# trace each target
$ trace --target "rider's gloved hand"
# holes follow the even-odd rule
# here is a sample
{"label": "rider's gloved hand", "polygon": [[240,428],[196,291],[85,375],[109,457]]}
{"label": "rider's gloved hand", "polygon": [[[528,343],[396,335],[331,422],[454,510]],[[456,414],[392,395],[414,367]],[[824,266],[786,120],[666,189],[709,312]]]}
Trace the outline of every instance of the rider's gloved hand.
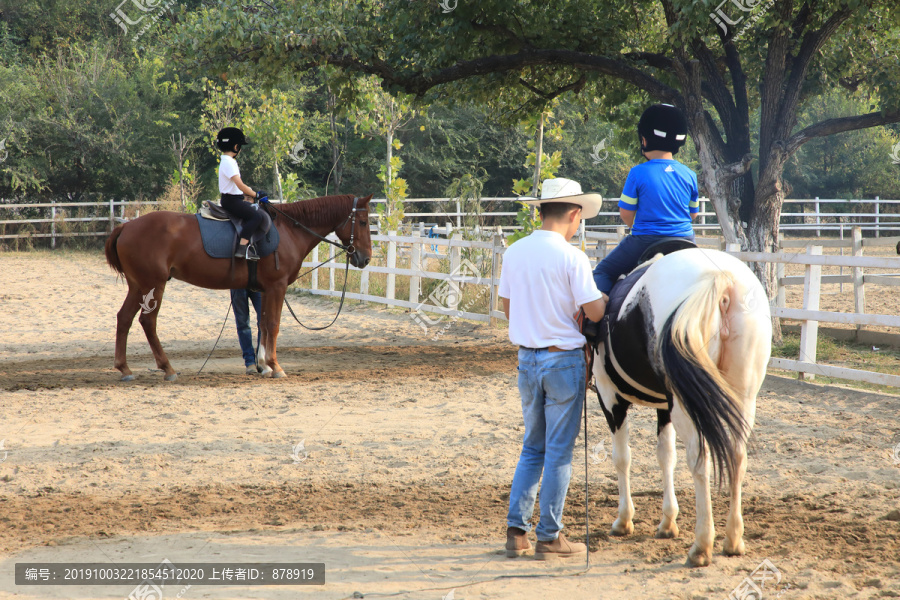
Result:
{"label": "rider's gloved hand", "polygon": [[261,203],[268,203],[268,192],[263,191],[259,189],[256,193],[256,199]]}

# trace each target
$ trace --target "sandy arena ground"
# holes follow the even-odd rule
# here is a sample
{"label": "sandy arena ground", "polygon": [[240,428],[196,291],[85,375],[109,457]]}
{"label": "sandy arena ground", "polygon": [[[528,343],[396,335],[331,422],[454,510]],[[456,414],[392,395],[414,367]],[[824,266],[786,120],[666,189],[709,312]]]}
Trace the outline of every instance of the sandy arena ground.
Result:
{"label": "sandy arena ground", "polygon": [[[545,563],[502,556],[507,497],[522,435],[513,350],[503,329],[458,322],[434,343],[400,311],[350,303],[333,329],[312,333],[284,320],[278,356],[289,377],[272,381],[244,375],[232,320],[203,374],[196,374],[218,334],[227,308],[227,294],[170,281],[161,310],[159,334],[180,379],[164,383],[137,322],[131,331],[129,359],[137,381],[122,384],[112,364],[115,317],[126,291],[97,253],[38,253],[0,253],[0,391],[6,411],[0,431],[0,598],[126,598],[134,586],[16,587],[13,576],[16,561],[66,562],[325,562],[325,586],[196,586],[186,590],[166,589],[164,598],[254,599],[392,597],[404,599],[588,598],[697,600],[726,598],[766,557],[782,572],[781,584],[765,588],[765,599],[900,598],[900,470],[892,451],[900,441],[900,398],[769,377],[759,400],[744,498],[747,556],[732,559],[720,555],[727,499],[714,495],[718,543],[711,568],[692,570],[683,566],[694,528],[693,488],[680,443],[676,480],[682,537],[672,540],[653,539],[661,504],[660,477],[655,454],[655,414],[646,410],[633,410],[632,448],[636,533],[625,540],[606,537],[617,505],[616,478],[608,454],[609,434],[595,398],[589,403],[589,446],[597,450],[588,467],[592,569],[583,574],[583,563]],[[584,446],[580,439],[565,517],[569,536],[584,536]],[[310,323],[327,324],[337,304],[307,298],[291,302]]]}

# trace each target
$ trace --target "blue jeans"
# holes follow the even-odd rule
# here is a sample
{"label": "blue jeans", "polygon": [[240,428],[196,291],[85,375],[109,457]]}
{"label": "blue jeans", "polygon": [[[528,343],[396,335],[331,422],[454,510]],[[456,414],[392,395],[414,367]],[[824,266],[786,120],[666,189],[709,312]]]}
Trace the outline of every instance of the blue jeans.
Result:
{"label": "blue jeans", "polygon": [[[620,241],[613,251],[598,263],[593,272],[593,276],[597,287],[601,292],[608,294],[621,275],[629,273],[636,267],[641,256],[647,248],[656,242],[674,236],[642,235],[628,235]],[[694,241],[695,237],[691,235],[684,238]]]}
{"label": "blue jeans", "polygon": [[257,344],[259,340],[259,319],[261,312],[261,292],[250,292],[245,289],[231,290],[231,297],[232,309],[234,313],[239,343],[241,348],[245,366],[255,365],[256,357],[250,321],[249,301],[252,301],[257,317]]}
{"label": "blue jeans", "polygon": [[563,509],[572,471],[571,463],[575,442],[579,432],[585,392],[585,357],[582,349],[558,352],[520,348],[518,355],[518,386],[521,396],[525,430],[523,445],[512,483],[507,525],[529,531],[539,484],[543,471],[543,483],[540,490],[540,519],[536,529],[537,540],[545,542],[555,540],[562,528]]}

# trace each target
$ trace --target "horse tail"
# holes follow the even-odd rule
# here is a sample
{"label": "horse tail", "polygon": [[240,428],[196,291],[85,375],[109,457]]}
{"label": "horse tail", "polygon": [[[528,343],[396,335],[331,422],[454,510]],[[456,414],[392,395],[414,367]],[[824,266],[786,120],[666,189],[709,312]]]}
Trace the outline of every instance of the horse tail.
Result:
{"label": "horse tail", "polygon": [[699,436],[700,460],[708,443],[718,484],[723,485],[725,472],[731,480],[738,466],[736,450],[746,442],[750,429],[742,414],[740,399],[733,388],[724,378],[717,365],[710,356],[709,345],[719,346],[722,318],[719,306],[721,299],[728,294],[734,283],[733,275],[725,271],[718,270],[706,274],[692,286],[687,297],[667,320],[659,337],[659,357],[665,372],[669,387],[697,429]]}
{"label": "horse tail", "polygon": [[117,248],[117,241],[123,230],[125,223],[122,223],[114,228],[105,243],[105,254],[107,262],[112,269],[121,275],[125,274],[124,269],[118,255]]}

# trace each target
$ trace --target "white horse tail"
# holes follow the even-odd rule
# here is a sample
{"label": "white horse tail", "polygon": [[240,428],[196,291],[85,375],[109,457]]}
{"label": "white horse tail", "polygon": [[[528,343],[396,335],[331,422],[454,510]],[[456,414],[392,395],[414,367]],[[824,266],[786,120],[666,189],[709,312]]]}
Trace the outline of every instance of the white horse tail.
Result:
{"label": "white horse tail", "polygon": [[666,321],[659,335],[657,346],[659,359],[667,379],[668,387],[694,424],[699,434],[699,460],[705,460],[704,448],[708,445],[719,485],[723,484],[725,472],[731,480],[737,469],[737,449],[743,447],[749,434],[749,427],[742,413],[737,393],[724,378],[711,354],[720,352],[722,343],[722,318],[730,300],[729,292],[735,283],[733,275],[726,271],[717,269],[704,274],[690,289],[686,298]]}

